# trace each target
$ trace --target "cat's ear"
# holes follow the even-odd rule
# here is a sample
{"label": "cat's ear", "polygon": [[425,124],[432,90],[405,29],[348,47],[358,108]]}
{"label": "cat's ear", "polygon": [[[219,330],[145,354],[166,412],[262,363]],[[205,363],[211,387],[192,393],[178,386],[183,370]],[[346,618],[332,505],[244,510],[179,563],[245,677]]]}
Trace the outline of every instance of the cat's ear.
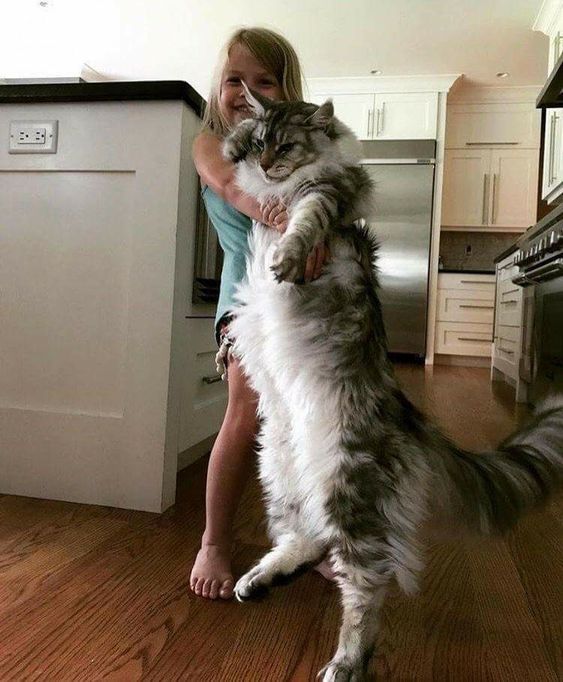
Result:
{"label": "cat's ear", "polygon": [[267,98],[249,88],[244,81],[241,81],[243,86],[245,98],[254,115],[258,117],[262,117],[271,101]]}
{"label": "cat's ear", "polygon": [[316,127],[327,129],[331,123],[334,117],[334,109],[332,100],[327,100],[321,105],[317,109],[314,114],[310,117],[309,122]]}

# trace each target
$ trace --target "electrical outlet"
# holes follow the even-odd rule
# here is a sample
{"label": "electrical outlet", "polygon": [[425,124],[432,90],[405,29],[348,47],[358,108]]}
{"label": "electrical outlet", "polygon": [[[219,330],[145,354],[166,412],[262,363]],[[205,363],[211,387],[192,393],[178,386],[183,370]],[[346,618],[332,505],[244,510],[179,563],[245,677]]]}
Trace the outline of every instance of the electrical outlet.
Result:
{"label": "electrical outlet", "polygon": [[12,121],[10,124],[10,135],[9,154],[34,153],[56,153],[57,149],[58,127],[58,121],[45,121],[41,122],[29,121]]}

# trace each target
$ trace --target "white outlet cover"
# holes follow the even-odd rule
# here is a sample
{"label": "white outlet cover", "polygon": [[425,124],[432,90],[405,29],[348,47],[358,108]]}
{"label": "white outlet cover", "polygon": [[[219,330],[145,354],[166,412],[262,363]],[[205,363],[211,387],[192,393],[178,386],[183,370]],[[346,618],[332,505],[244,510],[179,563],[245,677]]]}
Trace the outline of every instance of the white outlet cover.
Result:
{"label": "white outlet cover", "polygon": [[[52,120],[50,121],[14,121],[10,122],[9,154],[26,154],[49,153],[56,153],[57,149],[58,135],[58,120]],[[45,142],[41,143],[19,142],[20,133],[28,133],[33,136],[36,130],[45,130]]]}

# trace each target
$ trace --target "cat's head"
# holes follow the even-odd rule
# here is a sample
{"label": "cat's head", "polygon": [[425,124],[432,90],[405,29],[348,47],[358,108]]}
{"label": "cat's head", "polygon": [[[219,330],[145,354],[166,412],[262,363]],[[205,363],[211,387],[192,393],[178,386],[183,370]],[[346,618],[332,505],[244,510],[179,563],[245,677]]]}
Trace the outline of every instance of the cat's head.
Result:
{"label": "cat's head", "polygon": [[251,113],[251,118],[244,120],[238,124],[225,140],[224,153],[226,157],[235,163],[245,162],[267,183],[280,183],[290,177],[295,171],[318,161],[335,147],[337,140],[350,131],[334,117],[334,109],[330,99],[320,106],[304,102],[275,102],[245,87],[245,93]]}

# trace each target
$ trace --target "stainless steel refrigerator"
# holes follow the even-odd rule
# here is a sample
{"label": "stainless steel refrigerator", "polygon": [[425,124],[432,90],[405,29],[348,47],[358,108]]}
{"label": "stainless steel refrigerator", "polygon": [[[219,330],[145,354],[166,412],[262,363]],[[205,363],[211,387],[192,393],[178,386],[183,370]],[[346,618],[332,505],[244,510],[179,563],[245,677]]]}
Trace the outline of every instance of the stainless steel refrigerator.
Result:
{"label": "stainless steel refrigerator", "polygon": [[374,226],[380,245],[378,263],[380,287],[379,293],[390,352],[408,354],[424,358],[426,351],[426,334],[431,227],[435,162],[435,140],[395,140],[389,141],[363,141],[364,164],[375,183],[375,209],[367,219]]}

